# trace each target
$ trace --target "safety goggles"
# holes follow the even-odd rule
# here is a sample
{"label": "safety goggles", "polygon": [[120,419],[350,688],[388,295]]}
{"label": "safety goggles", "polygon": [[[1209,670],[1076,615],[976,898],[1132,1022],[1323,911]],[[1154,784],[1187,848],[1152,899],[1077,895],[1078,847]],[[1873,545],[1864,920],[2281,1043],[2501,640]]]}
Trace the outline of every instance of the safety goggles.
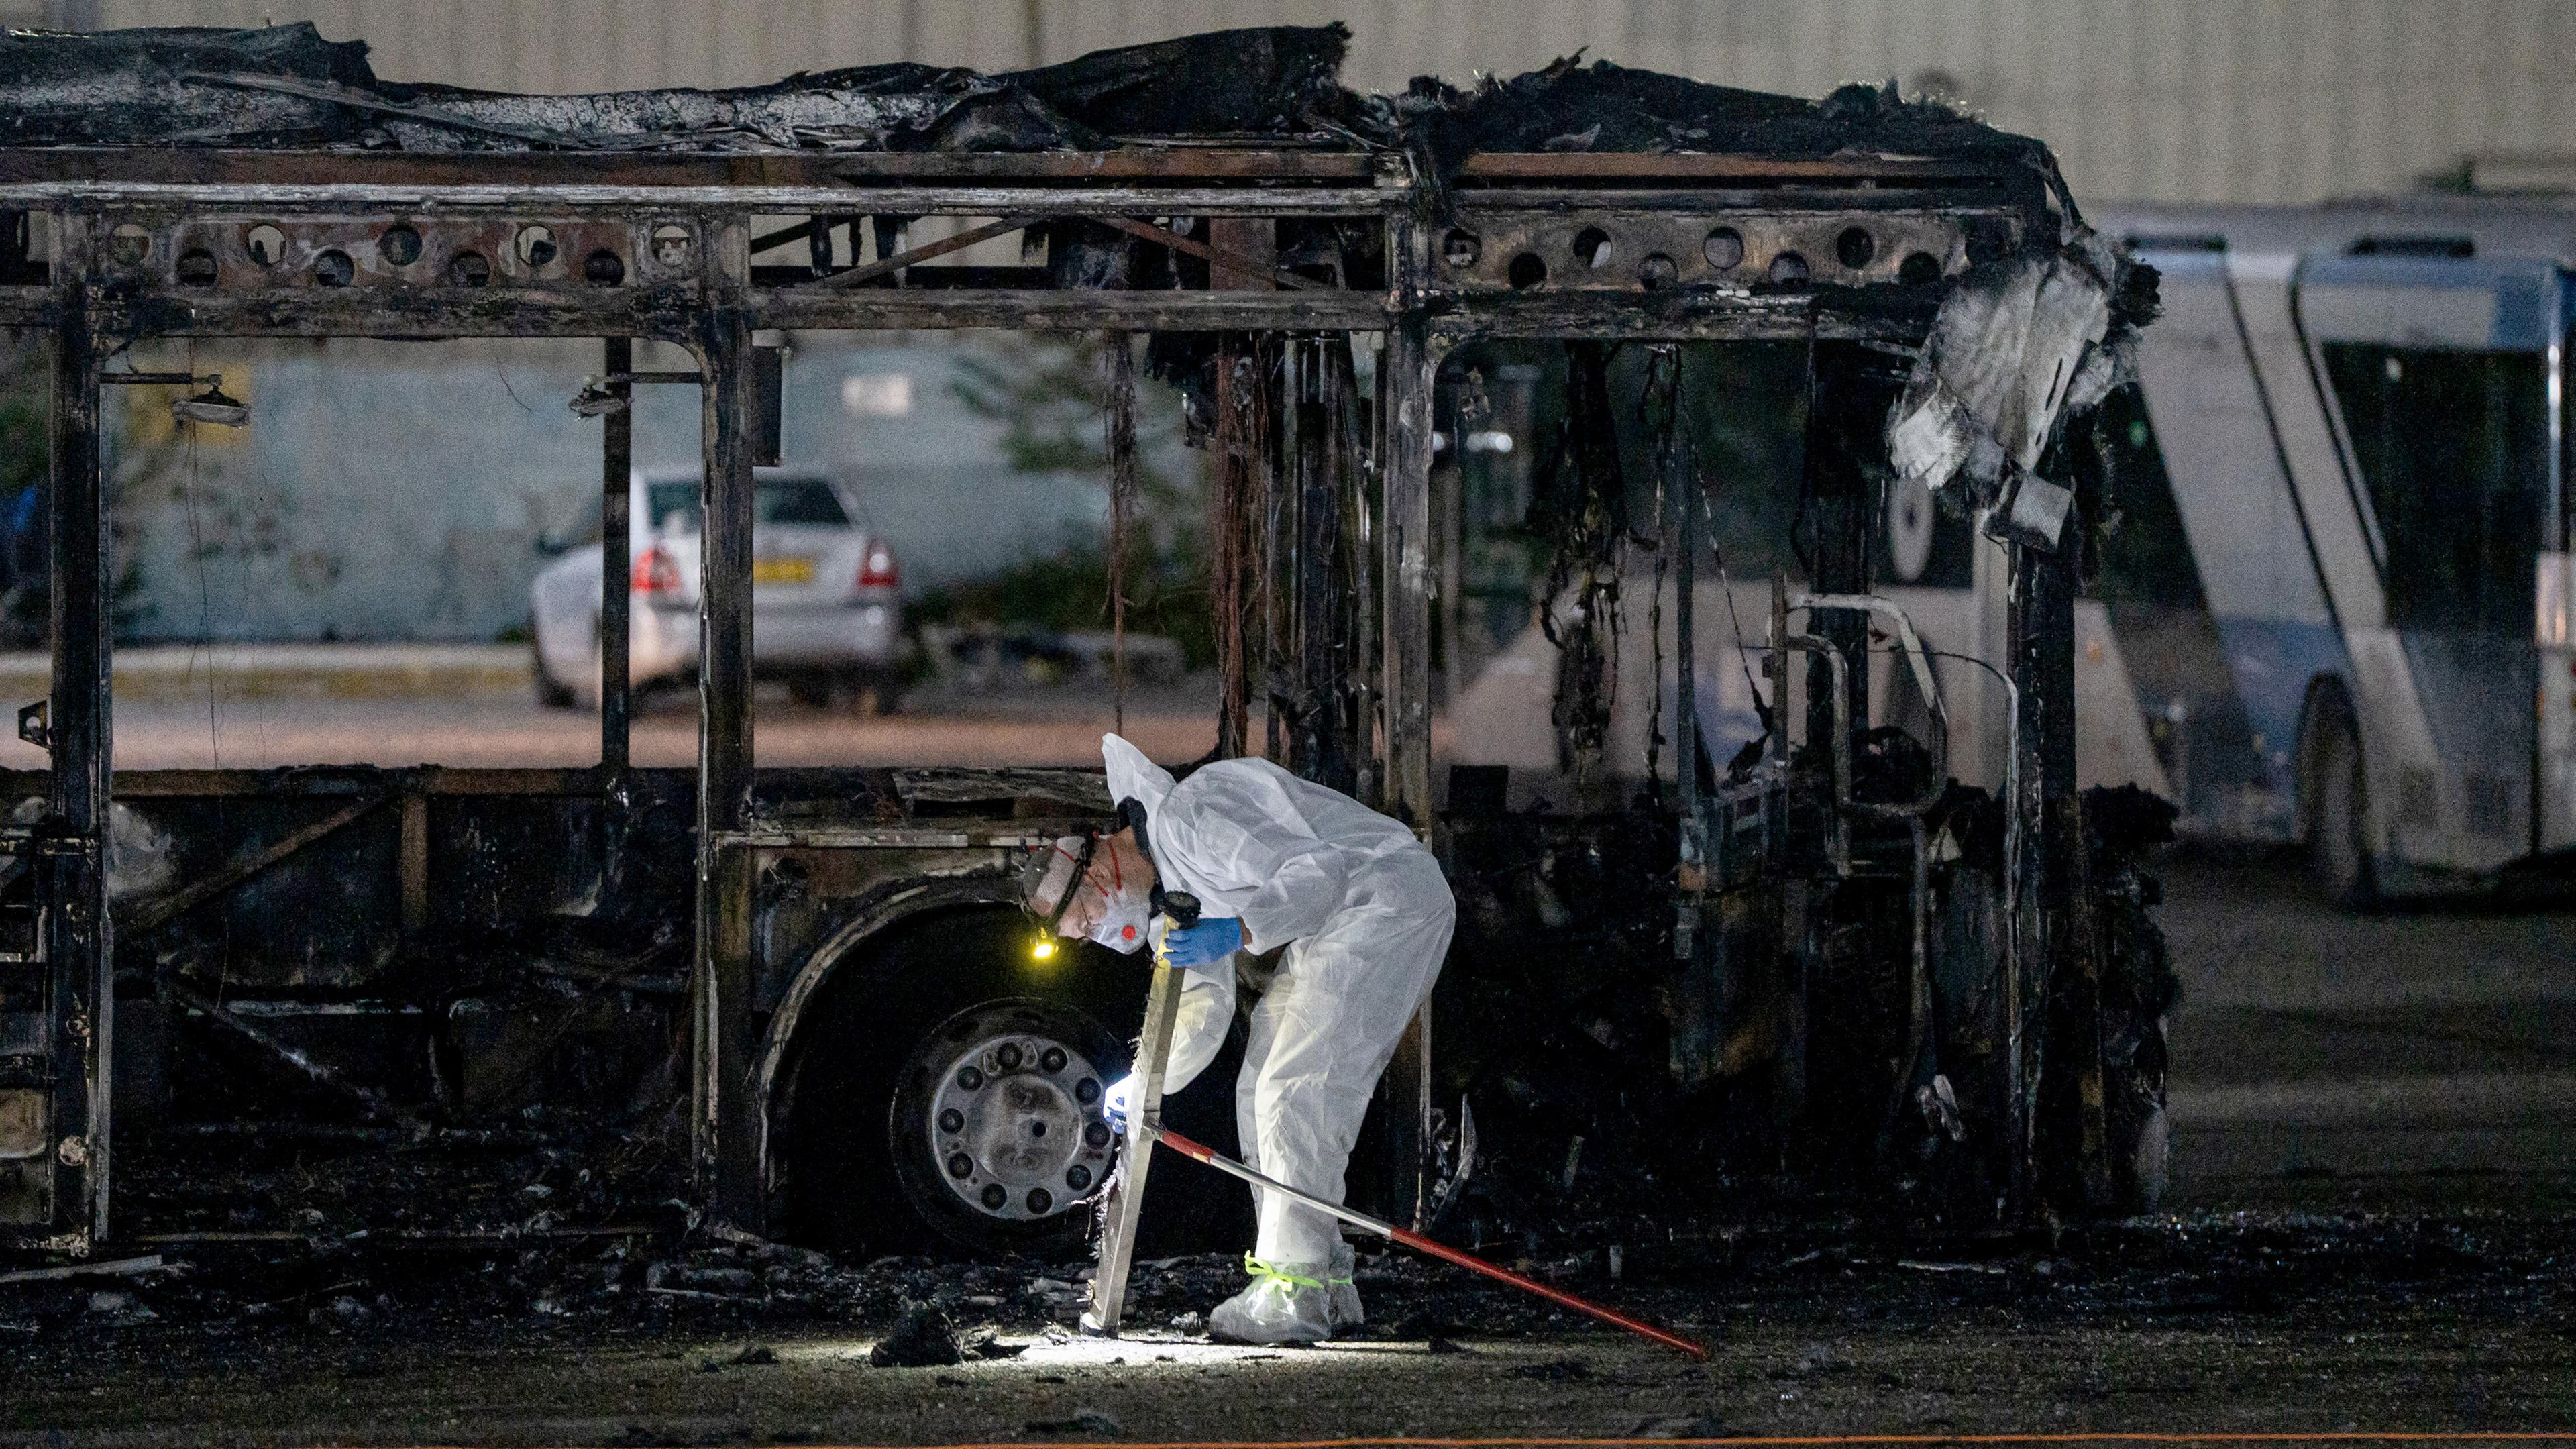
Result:
{"label": "safety goggles", "polygon": [[[1036,849],[1023,873],[1023,907],[1048,935],[1062,934],[1060,927],[1099,850],[1100,838],[1096,833],[1079,836],[1065,836]],[[1036,903],[1051,896],[1055,904],[1042,914]],[[1110,857],[1115,868],[1115,854]]]}

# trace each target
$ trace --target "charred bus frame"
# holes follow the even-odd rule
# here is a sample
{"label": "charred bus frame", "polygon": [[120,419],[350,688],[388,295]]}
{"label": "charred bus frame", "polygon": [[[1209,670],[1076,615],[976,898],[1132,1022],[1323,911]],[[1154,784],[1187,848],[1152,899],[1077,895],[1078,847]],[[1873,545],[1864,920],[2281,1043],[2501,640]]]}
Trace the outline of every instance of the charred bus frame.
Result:
{"label": "charred bus frame", "polygon": [[[1325,449],[1337,498],[1374,499],[1367,688],[1343,724],[1373,804],[1431,831],[1432,390],[1441,356],[1471,338],[1705,343],[1767,338],[1903,350],[1919,345],[1975,234],[2004,249],[2055,246],[2068,220],[2040,172],[1990,162],[1869,156],[1482,154],[1436,183],[1396,152],[1144,146],[1077,154],[401,155],[282,151],[0,150],[0,216],[19,212],[13,255],[0,256],[0,324],[52,337],[52,686],[46,713],[21,718],[53,763],[5,782],[47,802],[44,819],[7,840],[37,876],[31,932],[16,954],[46,983],[42,1021],[0,1061],[0,1086],[40,1110],[41,1220],[21,1224],[17,1240],[77,1253],[109,1238],[117,933],[107,889],[111,799],[356,789],[244,772],[112,772],[110,542],[103,496],[99,399],[120,346],[151,338],[600,338],[613,390],[642,338],[685,348],[702,380],[706,480],[699,761],[695,777],[695,931],[689,976],[695,1190],[715,1222],[763,1232],[769,1213],[768,1089],[808,976],[760,1020],[753,1003],[754,956],[754,881],[780,857],[851,851],[960,860],[931,898],[1000,900],[996,863],[1037,829],[765,813],[754,801],[749,633],[757,332],[768,329],[992,328],[1381,337],[1373,469],[1348,450]],[[2017,549],[2012,673],[2019,697],[2019,825],[2018,952],[2042,959],[2065,911],[2072,759],[2070,560]],[[592,799],[613,816],[633,786],[622,648],[608,644],[597,768],[404,772],[307,829],[323,832],[381,802],[402,810],[400,901],[406,928],[432,919],[429,802],[481,795]],[[939,243],[899,251],[906,221],[926,216],[989,219],[965,237],[1086,234],[1170,249],[1206,264],[1206,285],[1146,290],[1049,285],[1041,269],[932,269]],[[1860,591],[1866,498],[1845,498],[1811,583],[1819,594]],[[1358,238],[1320,265],[1281,265],[1282,221]],[[608,557],[625,533],[626,429],[606,429]],[[1857,612],[1824,610],[1815,631],[1846,650],[1867,647]],[[1389,1085],[1393,1101],[1427,1103],[1427,1043]],[[262,868],[292,841],[275,844],[197,887],[212,894]],[[809,262],[769,266],[760,252],[820,237]],[[602,617],[624,618],[625,579],[608,568]],[[46,256],[28,254],[28,215],[51,226]],[[832,228],[848,228],[850,262],[832,263]],[[1073,813],[1039,800],[1014,813],[1032,819]],[[551,243],[542,258],[517,243],[533,226]],[[248,236],[265,226],[283,251],[254,252]],[[880,250],[859,262],[863,219]],[[760,218],[807,219],[763,236]]]}

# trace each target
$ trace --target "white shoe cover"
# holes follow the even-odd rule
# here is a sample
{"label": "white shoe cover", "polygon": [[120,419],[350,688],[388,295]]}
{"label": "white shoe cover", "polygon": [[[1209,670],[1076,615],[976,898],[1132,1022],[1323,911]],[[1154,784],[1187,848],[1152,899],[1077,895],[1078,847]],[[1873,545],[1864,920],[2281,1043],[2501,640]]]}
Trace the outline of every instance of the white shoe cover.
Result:
{"label": "white shoe cover", "polygon": [[1247,1254],[1246,1266],[1254,1275],[1253,1284],[1218,1306],[1208,1317],[1208,1333],[1215,1340],[1250,1344],[1317,1343],[1330,1338],[1334,1325],[1331,1316],[1332,1289],[1325,1282],[1327,1264],[1264,1264]]}
{"label": "white shoe cover", "polygon": [[1365,1324],[1365,1313],[1355,1285],[1355,1250],[1349,1242],[1335,1244],[1326,1278],[1329,1291],[1329,1320],[1335,1333]]}

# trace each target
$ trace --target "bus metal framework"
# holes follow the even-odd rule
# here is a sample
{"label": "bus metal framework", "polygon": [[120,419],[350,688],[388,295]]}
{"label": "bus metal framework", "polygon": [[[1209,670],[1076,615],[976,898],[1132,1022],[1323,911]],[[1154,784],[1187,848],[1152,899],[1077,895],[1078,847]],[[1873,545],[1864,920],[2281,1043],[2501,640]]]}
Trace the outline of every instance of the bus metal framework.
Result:
{"label": "bus metal framework", "polygon": [[[2541,878],[2576,842],[2576,661],[2571,653],[2566,359],[2576,208],[2542,196],[2426,194],[2291,207],[2113,206],[2092,218],[2160,273],[2161,318],[2138,336],[2135,381],[2110,397],[2094,425],[2114,475],[2098,572],[2074,607],[2078,777],[2085,785],[2134,783],[2176,803],[2181,834],[2213,841],[2307,849],[2322,890],[2345,905]],[[1919,490],[1895,487],[1878,520],[1876,583],[1943,652],[1958,773],[1990,786],[2002,778],[2004,694],[1966,658],[1995,658],[2011,607],[2005,551]],[[1535,764],[1544,740],[1509,741],[1508,718],[1527,704],[1508,673],[1469,687],[1489,758]],[[1701,650],[1702,713],[1736,743],[1758,729],[1724,653]],[[1758,616],[1762,583],[1738,579],[1736,610]],[[1553,657],[1528,640],[1530,680],[1552,678]],[[1646,727],[1640,702],[1621,735],[1632,759]],[[1894,677],[1885,658],[1872,661],[1882,702]],[[1724,605],[1704,579],[1702,611]],[[1638,647],[1622,667],[1654,667]]]}
{"label": "bus metal framework", "polygon": [[[1307,646],[1287,659],[1322,709],[1296,768],[1343,760],[1351,789],[1446,844],[1431,777],[1433,383],[1442,356],[1475,338],[1694,344],[1783,339],[1847,361],[1907,355],[1979,249],[2050,252],[2073,226],[2048,175],[2023,164],[1890,154],[1476,154],[1443,179],[1445,218],[1410,156],[1355,147],[1130,144],[1106,151],[1018,153],[366,153],[335,149],[0,148],[0,324],[52,340],[52,691],[19,717],[52,764],[0,782],[42,814],[4,837],[20,867],[0,977],[0,1216],[14,1242],[79,1254],[116,1237],[117,1089],[132,1069],[118,1022],[143,1010],[256,1040],[263,1029],[190,985],[191,923],[220,915],[233,965],[381,960],[460,922],[530,928],[573,897],[656,897],[685,939],[689,1135],[697,1205],[718,1226],[775,1234],[799,1166],[785,1118],[825,995],[918,968],[925,929],[969,955],[1009,932],[1016,852],[1106,813],[1079,772],[753,770],[750,689],[752,472],[760,444],[762,330],[983,328],[1272,337],[1336,355],[1377,348],[1376,396],[1361,410],[1348,361],[1304,371],[1321,406],[1280,408],[1312,526],[1349,525],[1277,606]],[[111,751],[112,552],[100,472],[101,389],[192,382],[119,370],[118,355],[144,338],[598,338],[612,393],[633,382],[634,338],[685,348],[702,391],[705,486],[699,764],[689,772],[630,765],[624,577],[606,580],[600,763],[596,768],[116,772]],[[1836,913],[1913,900],[1915,1023],[1923,1027],[1927,893],[1919,828],[1909,878],[1902,822],[1850,800],[1848,771],[1825,771],[1868,718],[1824,687],[1823,657],[1867,648],[1864,592],[1871,495],[1855,483],[1830,501],[1814,621],[1793,645],[1820,658],[1807,737],[1822,748],[1684,806],[1705,852],[1673,885],[1700,931],[1679,933],[1702,1048],[1858,1007],[1807,996],[1810,973],[1767,963],[1823,959]],[[2017,1216],[2032,1210],[2032,1081],[2052,964],[2094,951],[2074,915],[2073,551],[2015,546],[2008,664],[2019,702],[2013,882],[1995,926],[2020,989],[1978,996],[2001,1095],[1962,1085]],[[1041,266],[939,269],[930,249],[887,246],[918,217],[957,217],[963,235],[1129,240],[1206,262],[1195,279],[1149,290],[1069,283]],[[129,802],[189,847],[187,884],[138,906],[110,909],[110,802]],[[1432,1092],[1428,1022],[1389,1079],[1394,1215],[1420,1206]],[[308,1066],[368,1116],[421,1135],[458,1128],[452,1112]],[[624,556],[629,438],[612,415],[602,457],[607,555]],[[942,967],[987,996],[1025,991],[970,960]],[[2104,1054],[2068,1044],[2049,1070],[2100,1073]],[[1751,854],[1732,846],[1749,818],[1777,835]],[[318,993],[364,994],[356,973]],[[1288,257],[1289,235],[1329,244]]]}

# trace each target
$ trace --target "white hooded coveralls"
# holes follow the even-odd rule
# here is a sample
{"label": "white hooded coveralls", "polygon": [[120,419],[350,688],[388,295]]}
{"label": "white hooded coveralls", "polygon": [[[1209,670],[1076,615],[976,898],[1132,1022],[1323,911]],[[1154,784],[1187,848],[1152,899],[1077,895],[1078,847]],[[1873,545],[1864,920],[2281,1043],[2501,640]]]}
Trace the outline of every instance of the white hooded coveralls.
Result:
{"label": "white hooded coveralls", "polygon": [[[1332,1202],[1343,1199],[1345,1169],[1374,1086],[1442,965],[1454,925],[1455,901],[1432,854],[1406,826],[1260,758],[1209,764],[1179,783],[1126,740],[1111,733],[1102,740],[1111,803],[1133,797],[1145,806],[1151,855],[1164,888],[1196,895],[1208,917],[1237,917],[1253,952],[1288,944],[1275,978],[1255,1007],[1236,1099],[1240,1142],[1247,1164],[1260,1172]],[[1164,1091],[1177,1093],[1197,1077],[1220,1050],[1235,1011],[1235,977],[1230,959],[1212,973],[1186,972]],[[1273,1194],[1261,1194],[1255,1255],[1272,1263],[1324,1264],[1341,1239],[1331,1217]]]}

